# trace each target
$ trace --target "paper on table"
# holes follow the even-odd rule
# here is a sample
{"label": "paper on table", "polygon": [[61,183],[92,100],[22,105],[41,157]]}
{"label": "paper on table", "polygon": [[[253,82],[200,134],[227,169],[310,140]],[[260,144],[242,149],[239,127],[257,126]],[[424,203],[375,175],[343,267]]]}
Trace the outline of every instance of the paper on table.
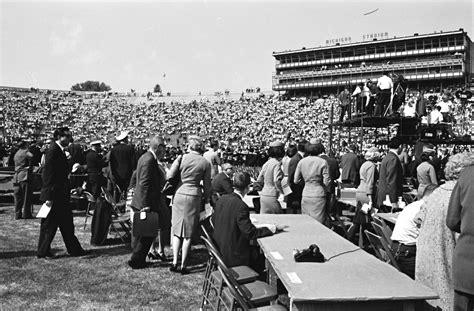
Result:
{"label": "paper on table", "polygon": [[52,208],[44,203],[41,207],[36,217],[37,218],[46,218],[48,215],[51,209]]}
{"label": "paper on table", "polygon": [[276,225],[272,224],[254,224],[254,225],[257,229],[260,228],[266,227],[267,228],[273,232],[274,232],[275,229],[276,231]]}
{"label": "paper on table", "polygon": [[302,281],[295,272],[287,272],[287,275],[291,282],[295,284],[302,284]]}
{"label": "paper on table", "polygon": [[276,252],[271,252],[272,257],[276,260],[283,260],[283,259],[282,255],[278,252],[274,251]]}

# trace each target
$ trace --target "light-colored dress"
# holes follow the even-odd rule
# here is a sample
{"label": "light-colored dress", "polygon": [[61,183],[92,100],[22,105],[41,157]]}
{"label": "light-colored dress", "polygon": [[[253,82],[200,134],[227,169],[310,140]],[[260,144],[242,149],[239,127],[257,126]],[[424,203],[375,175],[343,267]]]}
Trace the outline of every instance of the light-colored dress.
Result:
{"label": "light-colored dress", "polygon": [[328,167],[327,161],[317,156],[308,156],[299,161],[295,173],[294,182],[297,184],[304,180],[305,185],[303,189],[301,206],[302,214],[307,214],[323,224],[326,219],[326,198],[327,192],[326,190],[330,182]]}
{"label": "light-colored dress", "polygon": [[415,269],[415,280],[434,290],[440,297],[440,299],[426,301],[434,307],[439,307],[443,310],[452,310],[454,296],[452,272],[452,262],[455,244],[455,235],[446,225],[446,218],[450,197],[456,181],[449,181],[436,189],[426,200],[417,216],[421,221],[420,234],[417,241],[416,266]]}
{"label": "light-colored dress", "polygon": [[424,190],[425,190],[428,185],[433,184],[437,185],[438,184],[435,170],[432,164],[431,164],[427,161],[425,161],[418,165],[417,170],[417,177],[419,185],[418,188],[418,194],[417,194],[419,199],[422,198]]}
{"label": "light-colored dress", "polygon": [[203,205],[203,198],[208,202],[211,194],[211,164],[206,160],[197,152],[192,151],[188,154],[184,154],[180,166],[178,159],[173,163],[167,176],[169,178],[180,172],[181,181],[173,198],[172,207],[172,234],[178,237],[187,238],[191,237],[199,222],[199,214]]}
{"label": "light-colored dress", "polygon": [[283,178],[283,172],[281,168],[281,162],[274,158],[270,158],[263,166],[261,171],[257,180],[258,183],[263,183],[263,187],[260,196],[260,214],[278,214],[282,212],[281,205],[278,199],[281,193],[283,193],[281,182]]}

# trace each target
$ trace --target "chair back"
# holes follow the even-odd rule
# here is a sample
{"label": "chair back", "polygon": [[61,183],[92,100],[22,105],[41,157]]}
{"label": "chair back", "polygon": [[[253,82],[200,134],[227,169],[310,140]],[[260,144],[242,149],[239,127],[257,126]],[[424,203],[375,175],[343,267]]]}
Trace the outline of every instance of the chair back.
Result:
{"label": "chair back", "polygon": [[383,226],[378,224],[379,223],[373,222],[371,223],[376,233],[384,239],[386,243],[390,246],[392,242],[391,240],[391,236],[392,232],[389,228]]}
{"label": "chair back", "polygon": [[[225,264],[220,254],[211,241],[205,237],[201,236],[202,241],[203,240],[208,251],[213,258],[217,264],[217,267],[222,276],[224,281],[228,287],[234,297],[242,307],[244,310],[248,310],[253,307],[247,295],[230,271],[228,267]],[[241,302],[237,296],[244,300]]]}
{"label": "chair back", "polygon": [[237,282],[235,286],[232,281],[229,277],[222,269],[219,265],[218,267],[218,271],[219,271],[221,275],[223,280],[227,286],[232,296],[237,302],[237,303],[244,311],[248,311],[249,310],[253,307],[252,304],[248,298],[241,293],[245,291],[243,291],[238,283]]}
{"label": "chair back", "polygon": [[[381,237],[372,233],[367,230],[363,230],[373,247],[378,250],[379,256],[378,254],[378,258],[385,262],[387,262],[393,266],[398,270],[400,270],[400,269],[392,251],[385,240]],[[385,256],[382,255],[382,251],[383,252]]]}

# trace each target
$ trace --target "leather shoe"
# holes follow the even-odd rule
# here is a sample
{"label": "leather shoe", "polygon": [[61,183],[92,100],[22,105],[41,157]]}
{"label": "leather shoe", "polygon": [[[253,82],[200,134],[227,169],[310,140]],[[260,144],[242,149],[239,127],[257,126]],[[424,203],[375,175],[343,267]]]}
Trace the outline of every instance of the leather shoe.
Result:
{"label": "leather shoe", "polygon": [[92,254],[92,251],[90,250],[82,250],[82,251],[76,254],[71,254],[72,257],[79,257],[86,256]]}
{"label": "leather shoe", "polygon": [[56,255],[51,253],[48,253],[44,255],[37,255],[37,258],[42,259],[50,260],[58,258],[57,257]]}
{"label": "leather shoe", "polygon": [[131,260],[130,260],[126,263],[133,269],[141,269],[146,267],[147,266],[146,263],[144,263],[140,264],[135,262]]}
{"label": "leather shoe", "polygon": [[186,275],[190,273],[190,272],[186,267],[182,267],[180,271],[180,272],[182,275]]}
{"label": "leather shoe", "polygon": [[174,263],[170,268],[169,270],[172,272],[178,273],[179,272],[180,272],[177,264],[175,265]]}

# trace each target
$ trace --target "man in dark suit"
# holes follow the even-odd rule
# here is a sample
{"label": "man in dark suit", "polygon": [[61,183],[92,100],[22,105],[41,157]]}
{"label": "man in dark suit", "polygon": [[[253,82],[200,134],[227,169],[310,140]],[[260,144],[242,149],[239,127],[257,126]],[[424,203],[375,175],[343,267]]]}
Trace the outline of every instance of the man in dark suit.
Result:
{"label": "man in dark suit", "polygon": [[213,216],[214,230],[213,237],[222,255],[225,264],[230,267],[245,265],[255,268],[256,272],[263,267],[254,267],[258,261],[252,254],[258,255],[258,252],[253,252],[250,245],[250,241],[261,237],[270,236],[276,232],[276,226],[271,228],[263,227],[258,229],[251,223],[249,215],[249,208],[242,199],[249,192],[250,177],[248,173],[239,172],[234,175],[233,181],[235,192],[222,196],[218,202]]}
{"label": "man in dark suit", "polygon": [[347,149],[348,152],[344,154],[341,158],[341,163],[340,163],[342,171],[341,176],[341,181],[345,187],[355,188],[359,185],[360,181],[360,175],[359,171],[360,167],[359,160],[356,154],[356,149],[357,149],[355,145],[350,145]]}
{"label": "man in dark suit", "polygon": [[[171,225],[169,209],[166,205],[166,196],[160,193],[166,181],[165,169],[158,164],[158,160],[162,158],[166,148],[164,140],[160,137],[156,136],[150,140],[150,149],[140,157],[137,165],[136,176],[136,184],[134,194],[131,205],[134,209],[146,212],[153,212],[158,213],[159,224],[157,230],[165,230],[169,229]],[[133,252],[131,258],[127,264],[134,269],[144,268],[146,265],[146,257],[153,242],[155,237],[132,236],[132,243]],[[160,234],[160,242],[158,254],[162,260],[164,256],[163,246],[167,244],[164,239],[165,235]],[[154,253],[153,256],[158,256]]]}
{"label": "man in dark suit", "polygon": [[398,197],[401,197],[403,193],[403,172],[401,162],[397,154],[401,151],[401,143],[398,138],[394,137],[388,144],[389,150],[387,154],[383,159],[380,165],[379,172],[379,179],[377,191],[377,204],[379,208],[385,211],[391,211],[386,208],[383,208],[386,197],[388,194],[392,210],[398,208]]}
{"label": "man in dark suit", "polygon": [[232,164],[228,163],[224,163],[222,166],[222,172],[217,174],[212,181],[212,185],[211,187],[212,191],[211,202],[215,207],[216,202],[222,195],[229,194],[233,192],[232,182],[231,180],[233,172],[233,168]]}
{"label": "man in dark suit", "polygon": [[101,140],[92,140],[91,143],[91,148],[86,154],[86,162],[88,178],[87,185],[87,190],[90,191],[94,198],[98,198],[101,192],[101,187],[106,185],[106,181],[104,176],[102,170],[106,165],[105,161],[100,153],[101,149]]}
{"label": "man in dark suit", "polygon": [[304,156],[305,147],[307,143],[307,141],[303,139],[298,142],[297,147],[297,152],[290,160],[288,168],[288,182],[291,189],[292,193],[288,195],[287,200],[287,210],[293,209],[293,213],[297,213],[297,212],[301,207],[302,194],[304,186],[304,184],[294,184],[294,177],[296,169],[299,162]]}
{"label": "man in dark suit", "polygon": [[328,171],[330,179],[330,183],[326,190],[327,190],[327,198],[326,202],[327,206],[327,211],[331,213],[331,216],[335,212],[334,209],[336,201],[336,197],[335,192],[336,185],[335,184],[340,175],[339,164],[337,160],[333,156],[329,156],[325,153],[325,149],[323,146],[323,153],[319,155],[319,156],[327,161],[328,165]]}
{"label": "man in dark suit", "polygon": [[65,149],[68,145],[72,137],[71,133],[67,127],[56,129],[54,135],[55,142],[52,142],[46,154],[42,177],[43,182],[40,199],[47,205],[51,207],[50,211],[47,216],[41,220],[40,234],[39,238],[37,258],[53,258],[54,256],[51,252],[50,245],[59,227],[68,252],[72,256],[81,256],[91,253],[83,249],[74,233],[73,215],[69,205],[70,194],[69,189],[69,181],[68,177],[70,170],[68,162],[65,153]]}
{"label": "man in dark suit", "polygon": [[114,189],[113,189],[115,193],[114,198],[117,202],[119,199],[119,195],[115,186],[116,185],[119,187],[122,193],[126,192],[129,185],[130,179],[132,174],[136,167],[136,157],[135,152],[133,147],[128,144],[128,132],[123,132],[118,136],[116,138],[118,144],[113,147],[110,153],[110,157],[109,162],[112,182],[114,183]]}

